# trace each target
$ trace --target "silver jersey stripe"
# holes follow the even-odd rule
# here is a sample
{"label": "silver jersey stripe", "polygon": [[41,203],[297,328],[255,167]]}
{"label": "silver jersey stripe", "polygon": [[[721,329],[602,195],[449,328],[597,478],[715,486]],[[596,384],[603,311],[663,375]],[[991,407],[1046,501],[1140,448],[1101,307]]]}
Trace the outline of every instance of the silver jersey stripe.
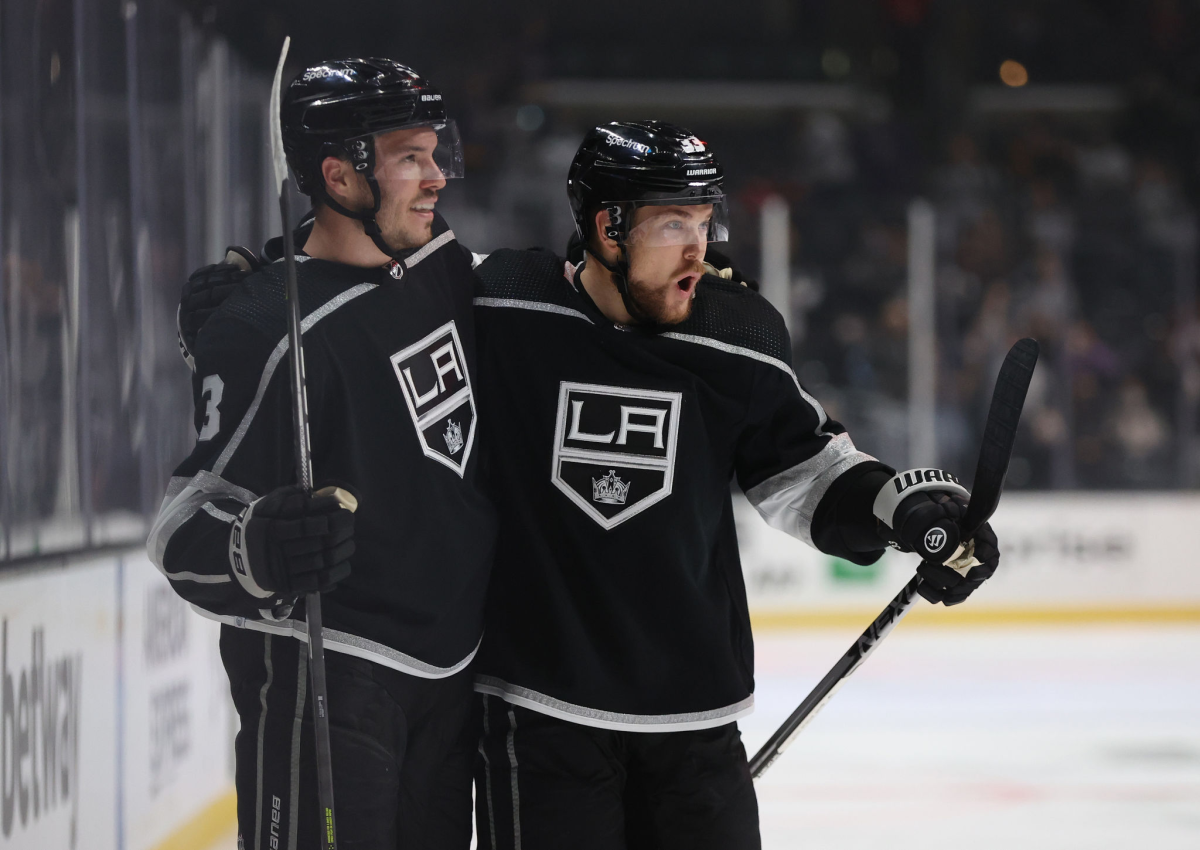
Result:
{"label": "silver jersey stripe", "polygon": [[816,432],[819,433],[827,421],[828,417],[821,404],[801,386],[795,373],[790,366],[783,361],[749,348],[738,346],[701,336],[676,332],[664,332],[659,336],[706,346],[729,353],[741,355],[778,368],[791,378],[803,399],[814,409],[818,417]]}
{"label": "silver jersey stripe", "polygon": [[756,504],[748,492],[747,497],[769,525],[785,532],[815,547],[811,534],[811,525],[817,507],[833,482],[846,471],[859,464],[876,460],[872,456],[855,451],[842,457],[819,473],[815,478],[807,480],[804,495],[794,502],[790,501],[787,489],[762,499]]}
{"label": "silver jersey stripe", "polygon": [[566,702],[526,688],[509,684],[495,677],[476,675],[474,689],[478,693],[496,696],[510,704],[516,705],[570,722],[591,727],[634,732],[660,732],[697,730],[725,725],[753,712],[754,700],[753,694],[732,705],[706,711],[664,715],[640,715],[603,711]]}
{"label": "silver jersey stripe", "polygon": [[220,521],[227,523],[232,523],[236,518],[234,515],[215,507],[211,502],[206,502],[202,505],[202,509],[211,516]]}
{"label": "silver jersey stripe", "polygon": [[[834,479],[844,471],[857,464],[876,459],[856,450],[848,434],[837,434],[814,456],[769,478],[746,491],[747,498],[769,525],[811,544],[811,521],[817,506]],[[831,476],[830,471],[839,470]]]}
{"label": "silver jersey stripe", "polygon": [[405,259],[404,263],[407,268],[411,269],[435,251],[452,241],[456,238],[452,230],[447,230],[429,242],[416,252]]}
{"label": "silver jersey stripe", "polygon": [[[450,667],[438,667],[377,642],[352,634],[324,627],[322,632],[326,648],[348,655],[361,658],[418,678],[437,679],[450,677],[466,668],[477,654],[482,637],[473,650],[464,658]],[[276,635],[292,637],[307,643],[307,631],[305,622],[289,619],[272,622],[225,615],[217,615],[192,603],[192,609],[205,618],[235,627]]]}
{"label": "silver jersey stripe", "polygon": [[[224,470],[244,438],[258,410],[278,363],[289,350],[289,338],[285,334],[267,359],[255,396],[243,418],[211,470],[218,475]],[[301,321],[301,333],[307,333],[318,321],[355,298],[376,288],[377,284],[363,283],[344,291],[309,314]]]}
{"label": "silver jersey stripe", "polygon": [[[183,577],[184,573],[173,574],[167,571],[163,563],[166,549],[172,535],[209,501],[216,497],[227,498],[247,505],[257,497],[251,491],[233,484],[206,470],[202,470],[190,479],[174,478],[147,540],[147,552],[151,560],[160,571],[169,578],[176,574]],[[182,487],[177,486],[179,481],[187,481]]]}
{"label": "silver jersey stripe", "polygon": [[590,324],[594,324],[591,319],[581,312],[567,307],[537,301],[484,297],[479,297],[472,299],[475,306],[524,309],[561,315],[584,320]]}

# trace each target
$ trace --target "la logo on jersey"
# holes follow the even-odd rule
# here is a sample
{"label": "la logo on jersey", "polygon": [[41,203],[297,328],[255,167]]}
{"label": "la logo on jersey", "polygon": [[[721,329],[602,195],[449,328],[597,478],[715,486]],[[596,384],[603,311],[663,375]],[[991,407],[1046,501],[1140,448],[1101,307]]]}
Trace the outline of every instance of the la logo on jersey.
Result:
{"label": "la logo on jersey", "polygon": [[475,404],[465,356],[455,324],[451,321],[390,358],[409,410],[425,455],[462,475],[472,448],[475,431]]}
{"label": "la logo on jersey", "polygon": [[560,383],[551,482],[604,529],[612,529],[670,495],[673,481],[682,393],[566,382]]}

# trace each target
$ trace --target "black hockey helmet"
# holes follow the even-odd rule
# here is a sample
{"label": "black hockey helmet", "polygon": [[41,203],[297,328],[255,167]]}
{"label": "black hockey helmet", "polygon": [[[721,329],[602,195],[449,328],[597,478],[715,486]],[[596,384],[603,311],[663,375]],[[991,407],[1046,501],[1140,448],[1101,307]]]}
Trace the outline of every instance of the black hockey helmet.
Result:
{"label": "black hockey helmet", "polygon": [[[407,66],[386,58],[327,60],[298,73],[283,95],[280,111],[284,149],[300,190],[342,214],[362,221],[369,236],[389,256],[394,252],[383,241],[375,217],[381,206],[380,190],[375,177],[375,135],[411,127],[429,127],[437,133],[438,144],[433,156],[439,173],[420,176],[453,178],[463,176],[462,147],[455,123],[446,116],[442,94],[426,79]],[[326,191],[321,164],[329,155],[349,159],[365,177],[375,198],[373,210],[350,211],[331,199]]]}
{"label": "black hockey helmet", "polygon": [[616,214],[610,209],[609,237],[619,242],[626,240],[633,210],[640,206],[665,205],[714,204],[714,212],[709,241],[725,241],[728,237],[726,198],[722,189],[723,168],[704,143],[686,129],[661,121],[615,122],[593,128],[586,136],[568,171],[567,190],[578,233],[587,245],[594,213],[601,209],[616,207]]}
{"label": "black hockey helmet", "polygon": [[633,227],[634,214],[639,207],[712,204],[714,210],[706,229],[707,242],[728,240],[728,210],[723,187],[723,167],[704,143],[687,129],[666,122],[649,120],[633,122],[612,122],[589,130],[568,171],[567,191],[578,235],[584,246],[589,246],[595,214],[603,208],[610,213],[605,235],[617,242],[621,250],[618,262],[612,265],[598,256],[594,258],[612,272],[628,313],[638,319],[640,314],[629,296],[628,281],[629,266],[626,245],[642,242],[649,245],[670,244],[676,238],[692,241],[697,235],[654,226],[652,221]]}

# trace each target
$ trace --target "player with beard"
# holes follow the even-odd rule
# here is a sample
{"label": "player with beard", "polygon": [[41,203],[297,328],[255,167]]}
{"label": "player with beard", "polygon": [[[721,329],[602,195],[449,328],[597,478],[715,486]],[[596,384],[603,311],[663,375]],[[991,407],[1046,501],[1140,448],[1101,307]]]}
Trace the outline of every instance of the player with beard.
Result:
{"label": "player with beard", "polygon": [[926,545],[926,532],[961,515],[968,493],[946,472],[907,478],[862,452],[795,379],[784,321],[756,291],[705,272],[707,244],[728,238],[722,167],[703,142],[679,126],[653,121],[605,124],[588,133],[568,173],[568,193],[586,258],[577,265],[545,252],[497,250],[477,268],[484,290],[476,300],[481,414],[492,425],[485,439],[485,479],[496,500],[500,524],[475,687],[481,695],[476,818],[481,847],[533,850],[735,849],[760,847],[756,797],[736,722],[753,707],[753,649],[729,484],[733,476],[767,522],[839,558],[870,564],[891,544],[927,557],[925,592],[931,600],[957,604],[994,571],[999,557],[990,527],[979,532],[966,574],[940,564],[952,555]]}
{"label": "player with beard", "polygon": [[315,485],[339,485],[358,499],[305,492],[295,485],[291,396],[287,374],[288,338],[282,261],[202,292],[206,301],[179,314],[192,366],[197,443],[177,469],[148,542],[149,554],[178,592],[203,614],[221,621],[221,653],[241,723],[235,746],[239,848],[318,848],[319,809],[306,658],[303,596],[322,591],[337,836],[346,847],[464,848],[470,846],[473,743],[467,722],[473,704],[470,664],[479,644],[495,514],[479,487],[472,296],[476,285],[469,257],[434,210],[440,188],[462,173],[461,148],[437,89],[410,69],[385,58],[325,62],[304,70],[286,89],[281,107],[284,147],[299,188],[312,198],[316,218],[297,265]]}

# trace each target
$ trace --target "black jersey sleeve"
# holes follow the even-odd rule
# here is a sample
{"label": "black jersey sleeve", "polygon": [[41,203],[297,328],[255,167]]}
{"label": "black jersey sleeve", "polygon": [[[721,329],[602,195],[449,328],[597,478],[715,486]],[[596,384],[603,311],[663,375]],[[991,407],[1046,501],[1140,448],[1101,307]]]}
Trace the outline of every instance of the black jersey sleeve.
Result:
{"label": "black jersey sleeve", "polygon": [[[282,322],[260,322],[258,327],[222,312],[205,325],[198,339],[193,391],[197,439],[190,455],[177,467],[148,540],[148,554],[183,598],[215,614],[271,619],[271,599],[252,595],[253,582],[242,582],[230,559],[230,536],[234,519],[253,501],[276,487],[295,482],[293,436],[286,330]],[[310,410],[318,417],[325,406],[320,351],[305,350]]]}
{"label": "black jersey sleeve", "polygon": [[778,528],[827,553],[859,563],[871,563],[882,554],[887,540],[878,534],[870,505],[879,486],[893,473],[890,468],[856,448],[843,425],[829,418],[819,402],[801,386],[790,365],[790,345],[781,318],[776,314],[764,325],[762,333],[782,341],[771,348],[773,356],[756,363],[744,429],[737,446],[736,476],[749,501],[772,527]]}

